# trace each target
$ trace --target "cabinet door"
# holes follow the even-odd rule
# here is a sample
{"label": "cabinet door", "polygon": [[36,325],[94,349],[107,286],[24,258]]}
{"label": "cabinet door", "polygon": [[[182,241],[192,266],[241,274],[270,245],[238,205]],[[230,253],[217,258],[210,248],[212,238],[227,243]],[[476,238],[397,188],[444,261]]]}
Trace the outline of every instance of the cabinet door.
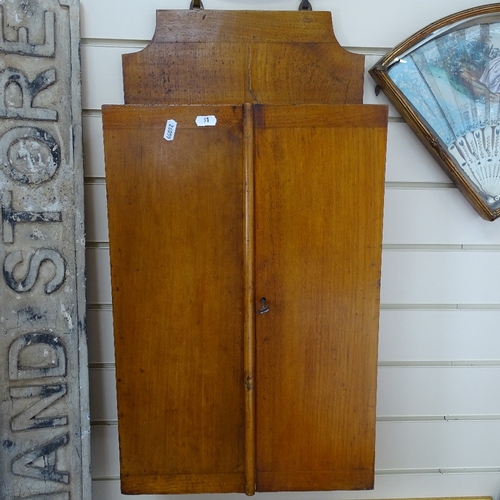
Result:
{"label": "cabinet door", "polygon": [[[254,492],[254,468],[258,491],[352,489],[370,487],[373,481],[376,361],[386,109],[372,106],[128,106],[107,106],[103,110],[107,178],[122,489],[126,493]],[[254,303],[265,297],[269,311],[255,318]],[[167,122],[176,123],[176,129],[163,138]]]}
{"label": "cabinet door", "polygon": [[[103,109],[107,178],[115,344],[116,358],[122,491],[126,493],[177,493],[245,491],[244,468],[243,304],[244,150],[241,106],[172,106],[168,107],[110,106]],[[196,126],[196,116],[216,116],[217,126]],[[175,120],[177,127],[167,141],[164,137],[167,120]],[[212,118],[201,119],[201,124],[214,124]]]}
{"label": "cabinet door", "polygon": [[255,106],[255,131],[256,309],[264,296],[269,311],[256,318],[256,479],[258,491],[360,489],[373,487],[379,291],[387,111],[381,106]]}

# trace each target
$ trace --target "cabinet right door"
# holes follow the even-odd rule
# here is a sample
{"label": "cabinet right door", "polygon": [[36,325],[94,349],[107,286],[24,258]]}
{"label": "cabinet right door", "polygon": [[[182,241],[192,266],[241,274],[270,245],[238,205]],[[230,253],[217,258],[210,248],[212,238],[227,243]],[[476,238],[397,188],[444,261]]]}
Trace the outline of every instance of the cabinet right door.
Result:
{"label": "cabinet right door", "polygon": [[387,109],[379,106],[263,106],[255,105],[254,110],[255,136],[255,245],[256,311],[264,298],[269,311],[256,316],[256,485],[258,491],[360,489],[372,488],[374,476],[376,383],[382,226]]}

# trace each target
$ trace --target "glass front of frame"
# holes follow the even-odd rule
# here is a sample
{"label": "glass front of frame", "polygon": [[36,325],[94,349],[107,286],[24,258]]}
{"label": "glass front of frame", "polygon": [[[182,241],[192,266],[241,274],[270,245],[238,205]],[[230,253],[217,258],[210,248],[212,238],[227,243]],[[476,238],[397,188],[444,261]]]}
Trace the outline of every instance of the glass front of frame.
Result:
{"label": "glass front of frame", "polygon": [[[500,5],[496,4],[497,13],[491,12],[450,23],[416,40],[412,46],[397,54],[397,48],[392,52],[393,58],[371,69],[372,76],[379,82],[373,72],[383,71],[385,76],[400,93],[400,98],[416,114],[432,137],[430,141],[441,149],[439,156],[446,156],[448,161],[453,163],[465,183],[484,203],[485,211],[495,214],[500,208]],[[382,84],[384,91],[389,90]],[[497,214],[488,218],[497,218]],[[457,19],[450,15],[450,20]]]}

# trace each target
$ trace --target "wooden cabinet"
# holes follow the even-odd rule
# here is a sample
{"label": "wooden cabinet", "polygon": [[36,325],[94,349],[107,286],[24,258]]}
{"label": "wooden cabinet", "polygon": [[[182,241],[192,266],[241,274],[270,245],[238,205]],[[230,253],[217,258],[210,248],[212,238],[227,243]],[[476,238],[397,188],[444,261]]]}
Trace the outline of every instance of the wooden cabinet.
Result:
{"label": "wooden cabinet", "polygon": [[[126,493],[173,493],[356,489],[373,488],[378,314],[387,111],[386,107],[353,105],[250,105],[108,106],[103,108],[117,377],[122,491]],[[168,120],[176,122],[175,134],[166,141],[164,134]],[[211,126],[196,125],[208,116]]]}
{"label": "wooden cabinet", "polygon": [[123,56],[125,106],[103,107],[118,397],[122,492],[131,493],[245,492],[291,490],[363,489],[373,487],[379,286],[387,108],[362,105],[363,57],[343,51],[334,36],[329,12],[204,11],[158,11],[154,39],[143,51]]}

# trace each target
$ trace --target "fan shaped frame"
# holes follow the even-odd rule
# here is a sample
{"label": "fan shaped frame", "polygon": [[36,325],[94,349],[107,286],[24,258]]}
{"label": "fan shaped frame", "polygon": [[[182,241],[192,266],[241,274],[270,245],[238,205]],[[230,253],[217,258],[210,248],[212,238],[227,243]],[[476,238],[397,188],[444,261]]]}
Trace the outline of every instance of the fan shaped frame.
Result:
{"label": "fan shaped frame", "polygon": [[[500,216],[500,196],[488,197],[466,172],[457,160],[458,154],[451,154],[452,147],[444,141],[442,136],[436,132],[436,127],[431,125],[415,105],[415,99],[411,100],[398,85],[391,76],[390,72],[397,64],[407,62],[407,58],[426,45],[454,32],[476,26],[483,26],[500,23],[500,2],[464,10],[443,18],[429,25],[408,38],[379,60],[369,71],[372,77],[414,132],[482,218],[492,221]],[[500,116],[497,124],[493,128],[500,142]],[[498,184],[500,187],[500,153],[494,163],[498,166]],[[500,108],[500,90],[494,103]],[[478,150],[473,150],[471,155],[477,157]],[[497,47],[500,54],[500,42]],[[469,147],[467,154],[471,152]]]}

